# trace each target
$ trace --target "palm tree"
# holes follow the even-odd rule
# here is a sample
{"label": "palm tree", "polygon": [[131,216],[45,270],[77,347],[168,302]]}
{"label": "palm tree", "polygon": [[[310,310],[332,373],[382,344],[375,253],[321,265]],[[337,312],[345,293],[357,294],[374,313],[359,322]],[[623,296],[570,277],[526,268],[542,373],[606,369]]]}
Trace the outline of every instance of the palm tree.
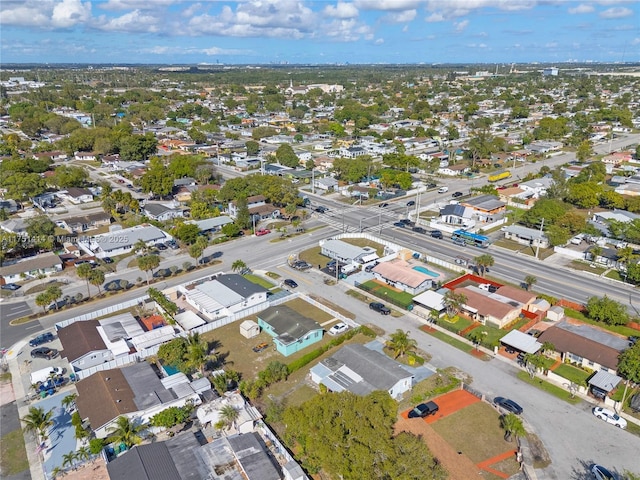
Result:
{"label": "palm tree", "polygon": [[35,432],[40,438],[45,439],[47,438],[46,431],[55,423],[52,419],[53,413],[53,409],[46,412],[40,407],[30,407],[27,415],[21,419],[25,425],[24,430],[28,432]]}
{"label": "palm tree", "polygon": [[444,302],[447,312],[450,316],[458,313],[461,309],[463,305],[467,302],[467,298],[464,294],[460,293],[456,293],[452,290],[448,290],[444,297]]}
{"label": "palm tree", "polygon": [[76,272],[79,278],[86,280],[87,286],[88,298],[90,298],[90,287],[89,285],[90,281],[90,277],[93,270],[91,264],[87,263],[83,263],[76,268]]}
{"label": "palm tree", "polygon": [[386,346],[394,352],[394,359],[403,356],[408,353],[415,351],[417,347],[417,343],[416,340],[409,337],[409,333],[398,329],[395,333],[391,334],[389,341],[386,342]]}
{"label": "palm tree", "polygon": [[75,401],[77,397],[77,393],[71,393],[73,394],[66,395],[62,400],[61,404],[63,408],[67,409],[73,404],[75,404]]}
{"label": "palm tree", "polygon": [[57,466],[51,471],[51,475],[53,479],[56,479],[61,477],[65,475],[67,473],[61,467]]}
{"label": "palm tree", "polygon": [[118,444],[123,442],[127,448],[140,443],[142,439],[139,434],[142,429],[141,425],[134,425],[127,416],[123,416],[118,417],[114,426],[109,429],[110,436],[108,438],[109,442]]}
{"label": "palm tree", "polygon": [[595,245],[589,250],[591,261],[596,262],[603,252],[603,248],[597,245]]}
{"label": "palm tree", "polygon": [[145,272],[146,277],[147,285],[149,285],[149,279],[148,272],[153,270],[159,266],[160,262],[160,257],[157,255],[145,255],[138,258],[138,268]]}
{"label": "palm tree", "polygon": [[149,251],[149,247],[146,242],[142,239],[138,239],[135,243],[133,247],[134,251],[140,254],[144,254],[148,252]]}
{"label": "palm tree", "polygon": [[51,298],[47,293],[48,292],[42,292],[36,296],[35,301],[36,305],[37,305],[43,308],[43,312],[46,313],[46,306],[50,303],[52,299]]}
{"label": "palm tree", "polygon": [[224,426],[228,428],[233,425],[235,429],[235,423],[239,416],[239,411],[231,405],[227,404],[220,409],[219,414],[220,419],[219,422]]}
{"label": "palm tree", "polygon": [[535,276],[531,275],[527,275],[524,280],[524,284],[526,285],[526,290],[528,291],[536,282],[537,284],[537,279]]}
{"label": "palm tree", "polygon": [[201,339],[199,334],[196,332],[192,334],[189,334],[186,338],[186,343],[187,351],[184,357],[188,365],[192,368],[200,371],[202,375],[204,372],[204,368],[208,359],[208,347],[207,342]]}
{"label": "palm tree", "polygon": [[232,265],[232,271],[235,272],[240,272],[247,268],[247,266],[245,262],[239,259],[235,261],[234,261]]}
{"label": "palm tree", "polygon": [[101,285],[104,283],[105,279],[105,275],[104,271],[100,270],[92,270],[88,279],[90,283],[98,288],[99,294],[100,296],[101,294]]}
{"label": "palm tree", "polygon": [[483,338],[487,335],[487,331],[482,328],[477,328],[473,330],[472,330],[469,335],[469,339],[474,343],[476,351],[478,350],[478,346],[479,346]]}
{"label": "palm tree", "polygon": [[484,254],[474,258],[476,264],[481,270],[481,274],[483,277],[488,267],[494,266],[495,260],[491,255],[487,254]]}
{"label": "palm tree", "polygon": [[77,458],[76,454],[73,450],[68,453],[63,455],[63,460],[62,467],[64,468],[68,466],[72,466],[75,470],[75,462]]}
{"label": "palm tree", "polygon": [[91,458],[91,453],[89,447],[85,445],[80,448],[76,451],[76,458],[81,462],[83,462]]}
{"label": "palm tree", "polygon": [[501,416],[501,422],[502,426],[505,430],[505,440],[512,442],[512,436],[521,437],[525,435],[526,431],[523,424],[522,419],[512,413]]}
{"label": "palm tree", "polygon": [[62,291],[60,287],[56,285],[48,286],[45,292],[54,303],[55,305],[56,310],[59,310],[58,301],[62,296]]}

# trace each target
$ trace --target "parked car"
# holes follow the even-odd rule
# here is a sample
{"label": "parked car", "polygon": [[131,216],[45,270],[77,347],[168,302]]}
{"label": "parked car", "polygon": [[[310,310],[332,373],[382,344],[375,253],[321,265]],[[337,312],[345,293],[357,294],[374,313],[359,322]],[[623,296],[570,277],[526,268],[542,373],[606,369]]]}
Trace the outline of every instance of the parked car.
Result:
{"label": "parked car", "polygon": [[113,259],[110,257],[105,257],[102,259],[104,263],[109,264],[110,264],[114,263]]}
{"label": "parked car", "polygon": [[64,299],[61,300],[53,303],[48,306],[47,310],[52,311],[60,309],[66,306],[69,302],[68,300]]}
{"label": "parked car", "polygon": [[428,416],[435,415],[439,409],[439,406],[435,402],[431,401],[426,403],[422,403],[418,405],[411,410],[408,415],[409,418],[423,418]]}
{"label": "parked car", "polygon": [[638,336],[630,336],[628,337],[629,345],[630,347],[634,346],[637,342],[640,337]]}
{"label": "parked car", "polygon": [[5,284],[0,287],[1,289],[6,290],[15,291],[21,288],[21,286],[17,284],[13,283],[7,283],[9,284]]}
{"label": "parked car", "polygon": [[403,219],[399,220],[399,222],[403,224],[408,226],[413,224],[413,223],[410,219],[407,218]]}
{"label": "parked car", "polygon": [[325,213],[330,210],[327,207],[323,206],[319,206],[315,208],[315,211],[319,213]]}
{"label": "parked car", "polygon": [[609,470],[602,466],[593,463],[590,470],[596,480],[617,480],[616,478]]}
{"label": "parked car", "polygon": [[312,266],[312,265],[305,261],[295,261],[292,265],[292,267],[298,270],[307,270],[313,267]]}
{"label": "parked car", "polygon": [[53,341],[55,337],[52,333],[48,332],[47,332],[37,336],[29,341],[29,346],[34,347]]}
{"label": "parked car", "polygon": [[263,351],[268,348],[269,344],[270,343],[264,342],[257,345],[252,349],[255,353],[259,353]]}
{"label": "parked car", "polygon": [[333,326],[328,330],[328,334],[332,335],[336,335],[340,334],[344,332],[348,329],[348,327],[345,323],[341,322]]}
{"label": "parked car", "polygon": [[447,186],[443,186],[438,189],[438,193],[440,194],[448,192],[448,190],[449,190]]}
{"label": "parked car", "polygon": [[298,284],[292,279],[285,279],[283,282],[285,286],[286,286],[290,288],[297,288],[298,286]]}
{"label": "parked car", "polygon": [[169,248],[174,250],[179,249],[179,245],[174,241],[173,240],[166,243],[166,244]]}
{"label": "parked car", "polygon": [[387,207],[389,204],[385,202],[381,203],[380,202],[379,207],[382,208]]}
{"label": "parked car", "polygon": [[457,191],[452,194],[452,198],[457,198],[463,196],[463,193],[459,191]]}
{"label": "parked car", "polygon": [[372,310],[376,311],[384,315],[389,315],[392,311],[382,303],[378,302],[373,302],[369,304],[369,308]]}
{"label": "parked car", "polygon": [[426,230],[422,227],[416,226],[412,228],[412,231],[417,233],[424,234],[426,233]]}
{"label": "parked car", "polygon": [[603,407],[593,407],[593,415],[602,420],[625,430],[627,426],[627,421],[619,416],[613,411]]}
{"label": "parked car", "polygon": [[58,350],[47,347],[40,347],[32,350],[30,354],[32,358],[41,358],[50,360],[58,356]]}
{"label": "parked car", "polygon": [[365,272],[370,272],[380,263],[376,261],[375,262],[370,264],[365,267]]}
{"label": "parked car", "polygon": [[164,251],[168,249],[167,245],[166,245],[163,243],[159,243],[155,245],[156,248],[161,251]]}
{"label": "parked car", "polygon": [[406,205],[408,207],[415,206],[416,204],[417,203],[413,200],[409,201],[408,201]]}
{"label": "parked car", "polygon": [[268,229],[257,229],[255,233],[256,236],[261,236],[266,235],[272,232]]}
{"label": "parked car", "polygon": [[430,234],[432,238],[441,239],[443,238],[443,235],[441,231],[439,230],[434,230],[430,232]]}
{"label": "parked car", "polygon": [[494,400],[494,404],[504,409],[511,413],[518,415],[522,414],[523,410],[521,406],[514,401],[503,397],[496,397]]}

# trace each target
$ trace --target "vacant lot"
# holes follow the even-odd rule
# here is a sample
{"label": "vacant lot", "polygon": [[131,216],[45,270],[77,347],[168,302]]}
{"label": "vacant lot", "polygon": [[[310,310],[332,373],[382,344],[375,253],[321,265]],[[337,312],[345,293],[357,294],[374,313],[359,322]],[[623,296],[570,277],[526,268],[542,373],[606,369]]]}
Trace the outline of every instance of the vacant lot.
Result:
{"label": "vacant lot", "polygon": [[376,280],[371,280],[362,284],[369,292],[381,299],[390,299],[398,304],[407,305],[412,304],[413,295],[395,288],[386,285]]}

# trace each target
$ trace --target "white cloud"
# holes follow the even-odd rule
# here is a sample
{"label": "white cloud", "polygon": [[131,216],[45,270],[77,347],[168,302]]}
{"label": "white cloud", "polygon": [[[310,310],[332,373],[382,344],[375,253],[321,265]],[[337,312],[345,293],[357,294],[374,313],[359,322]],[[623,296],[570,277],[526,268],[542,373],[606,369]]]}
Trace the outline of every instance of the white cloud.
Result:
{"label": "white cloud", "polygon": [[414,9],[404,11],[391,13],[385,16],[385,20],[391,23],[405,23],[413,21],[417,15],[417,11]]}
{"label": "white cloud", "polygon": [[96,28],[106,31],[131,32],[144,32],[157,33],[160,29],[161,19],[147,12],[142,12],[138,9],[121,16],[107,20],[101,17],[99,22],[96,22]]}
{"label": "white cloud", "polygon": [[99,3],[98,7],[103,10],[108,10],[112,11],[121,10],[157,10],[158,8],[170,6],[176,4],[184,3],[184,0],[109,0],[105,3]]}
{"label": "white cloud", "polygon": [[465,19],[465,20],[459,22],[455,22],[453,23],[455,32],[459,33],[463,32],[468,25],[469,24],[469,20]]}
{"label": "white cloud", "polygon": [[368,25],[362,24],[353,19],[346,19],[344,20],[336,20],[325,26],[325,28],[328,37],[336,41],[347,42],[357,41],[361,39],[369,40],[373,38],[373,31]]}
{"label": "white cloud", "polygon": [[153,47],[141,49],[141,53],[160,55],[184,55],[203,54],[208,56],[229,55],[244,55],[252,52],[236,49],[227,49],[216,47],[203,48],[172,46],[155,46]]}
{"label": "white cloud", "polygon": [[79,23],[83,23],[91,18],[91,3],[89,2],[82,3],[82,0],[63,0],[62,2],[55,5],[52,12],[52,26],[58,28],[68,28],[74,26]]}
{"label": "white cloud", "polygon": [[384,43],[384,39],[380,38],[379,38],[374,41],[375,46],[376,45],[380,45]]}
{"label": "white cloud", "polygon": [[426,21],[430,23],[437,22],[441,22],[445,20],[444,16],[442,14],[438,13],[432,13],[430,16],[425,19]]}
{"label": "white cloud", "polygon": [[631,9],[624,7],[613,7],[603,11],[599,13],[599,17],[607,19],[615,19],[627,17],[633,15],[633,11]]}
{"label": "white cloud", "polygon": [[[0,24],[6,25],[27,26],[38,26],[45,27],[49,25],[50,14],[43,6],[31,5],[30,6],[28,1],[26,4],[11,6],[10,4],[8,9],[6,4],[2,6],[2,15],[0,15]],[[3,39],[3,44],[5,39]]]}
{"label": "white cloud", "polygon": [[451,0],[447,1],[441,0],[427,0],[427,10],[448,19],[456,18],[467,15],[472,11],[487,8],[494,8],[505,11],[519,11],[534,8],[539,2],[539,0]]}
{"label": "white cloud", "polygon": [[594,7],[591,5],[583,4],[579,4],[578,6],[571,8],[567,9],[570,14],[583,14],[590,13],[594,11]]}
{"label": "white cloud", "polygon": [[355,0],[354,3],[358,8],[365,10],[394,11],[402,11],[416,8],[425,2],[422,0]]}
{"label": "white cloud", "polygon": [[635,38],[631,41],[632,46],[633,45],[640,45],[640,37],[637,37]]}
{"label": "white cloud", "polygon": [[336,5],[328,5],[324,8],[323,12],[326,16],[334,18],[354,18],[358,16],[359,12],[358,8],[352,3],[347,3],[339,1]]}

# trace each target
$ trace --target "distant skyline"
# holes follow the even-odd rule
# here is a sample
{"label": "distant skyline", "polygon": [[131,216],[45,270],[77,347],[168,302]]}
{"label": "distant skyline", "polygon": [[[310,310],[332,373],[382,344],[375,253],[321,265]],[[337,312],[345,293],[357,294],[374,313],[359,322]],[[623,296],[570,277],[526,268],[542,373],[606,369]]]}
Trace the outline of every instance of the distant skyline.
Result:
{"label": "distant skyline", "polygon": [[2,63],[48,63],[255,64],[282,63],[300,64],[421,63],[491,63],[640,62],[640,2],[636,0],[398,0],[245,0],[237,1],[215,0],[1,0],[0,5],[0,59]]}

